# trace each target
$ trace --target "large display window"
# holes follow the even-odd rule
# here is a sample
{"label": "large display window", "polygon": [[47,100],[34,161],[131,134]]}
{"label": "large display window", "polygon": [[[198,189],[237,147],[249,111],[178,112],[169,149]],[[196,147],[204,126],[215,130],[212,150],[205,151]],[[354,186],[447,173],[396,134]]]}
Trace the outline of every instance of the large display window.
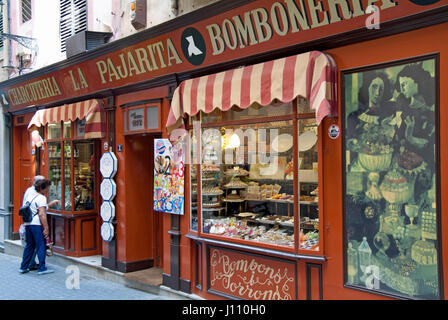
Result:
{"label": "large display window", "polygon": [[47,125],[48,167],[48,178],[52,182],[49,192],[49,202],[53,200],[60,200],[60,204],[52,209],[59,211],[64,211],[75,212],[95,210],[95,177],[96,173],[95,144],[94,140],[89,140],[83,139],[84,131],[84,121],[77,120],[76,122],[64,122]]}
{"label": "large display window", "polygon": [[201,113],[190,120],[191,127],[190,134],[192,163],[190,167],[191,203],[191,229],[205,236],[217,237],[222,240],[243,242],[250,245],[274,247],[290,251],[299,249],[314,252],[319,251],[318,161],[318,129],[315,118],[315,114],[310,112],[306,99],[300,99],[290,103],[277,103],[266,106],[255,104],[244,110],[236,108],[226,111],[216,109],[210,114]]}
{"label": "large display window", "polygon": [[343,73],[345,122],[344,160],[345,234],[345,285],[394,296],[430,299],[437,299],[441,297],[440,218],[438,196],[439,177],[438,152],[438,113],[439,107],[437,102],[438,56],[430,56]]}

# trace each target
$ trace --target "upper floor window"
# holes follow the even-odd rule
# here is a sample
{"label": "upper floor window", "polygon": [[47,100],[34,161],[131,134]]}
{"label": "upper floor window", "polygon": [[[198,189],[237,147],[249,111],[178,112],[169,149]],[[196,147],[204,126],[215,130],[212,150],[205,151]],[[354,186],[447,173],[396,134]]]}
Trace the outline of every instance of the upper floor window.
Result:
{"label": "upper floor window", "polygon": [[87,0],[60,0],[60,20],[59,24],[61,43],[61,52],[66,52],[66,41],[69,37],[82,31],[87,30]]}
{"label": "upper floor window", "polygon": [[22,0],[21,3],[22,19],[22,23],[24,23],[31,20],[32,18],[32,0]]}
{"label": "upper floor window", "polygon": [[[1,8],[0,11],[0,34],[3,34],[4,31],[3,26],[3,8]],[[0,37],[0,49],[2,49],[4,44],[3,41],[3,37]]]}

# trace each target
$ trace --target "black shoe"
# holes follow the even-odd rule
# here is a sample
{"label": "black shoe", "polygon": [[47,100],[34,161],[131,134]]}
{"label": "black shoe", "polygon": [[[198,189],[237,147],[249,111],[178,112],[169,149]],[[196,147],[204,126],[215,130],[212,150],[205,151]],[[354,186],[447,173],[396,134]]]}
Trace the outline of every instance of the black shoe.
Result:
{"label": "black shoe", "polygon": [[39,265],[35,265],[37,266],[27,268],[31,271],[35,271],[38,270]]}

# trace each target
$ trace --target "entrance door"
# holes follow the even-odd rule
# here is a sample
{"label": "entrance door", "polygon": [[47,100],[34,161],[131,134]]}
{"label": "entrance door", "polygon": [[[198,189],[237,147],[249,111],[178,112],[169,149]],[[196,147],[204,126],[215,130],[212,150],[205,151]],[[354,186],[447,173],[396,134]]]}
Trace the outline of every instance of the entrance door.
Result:
{"label": "entrance door", "polygon": [[161,267],[163,260],[162,254],[163,250],[162,223],[162,218],[161,214],[153,211],[154,162],[154,135],[137,135],[127,136],[125,145],[126,159],[126,218],[128,246],[129,255],[128,260],[141,261],[141,266],[149,266],[143,261],[147,261],[153,266]]}
{"label": "entrance door", "polygon": [[19,227],[22,222],[18,215],[18,211],[22,204],[23,196],[27,188],[31,186],[33,182],[35,164],[33,155],[31,154],[32,150],[30,135],[26,126],[15,127],[15,133],[13,150],[14,154],[14,159],[18,159],[14,163],[14,206],[16,214],[14,218],[14,232],[18,232]]}

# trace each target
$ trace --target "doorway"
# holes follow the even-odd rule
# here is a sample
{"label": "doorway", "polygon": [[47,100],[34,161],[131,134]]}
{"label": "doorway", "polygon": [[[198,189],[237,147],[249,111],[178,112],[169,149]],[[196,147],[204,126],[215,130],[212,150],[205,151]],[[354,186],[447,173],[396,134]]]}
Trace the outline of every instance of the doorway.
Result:
{"label": "doorway", "polygon": [[145,269],[149,267],[163,267],[163,236],[162,232],[163,226],[163,218],[161,214],[153,211],[154,162],[154,139],[161,136],[145,134],[138,135],[130,135],[125,138],[126,166],[125,170],[126,198],[126,208],[127,242],[128,260],[135,260],[140,265],[133,267],[134,271]]}
{"label": "doorway", "polygon": [[30,134],[26,126],[17,126],[14,128],[13,145],[13,149],[14,159],[18,159],[13,163],[14,169],[14,211],[13,232],[17,233],[21,223],[22,223],[21,219],[18,215],[18,211],[22,204],[23,196],[27,188],[28,188],[32,185],[34,176],[35,168],[34,157],[32,153],[33,149],[32,147]]}

